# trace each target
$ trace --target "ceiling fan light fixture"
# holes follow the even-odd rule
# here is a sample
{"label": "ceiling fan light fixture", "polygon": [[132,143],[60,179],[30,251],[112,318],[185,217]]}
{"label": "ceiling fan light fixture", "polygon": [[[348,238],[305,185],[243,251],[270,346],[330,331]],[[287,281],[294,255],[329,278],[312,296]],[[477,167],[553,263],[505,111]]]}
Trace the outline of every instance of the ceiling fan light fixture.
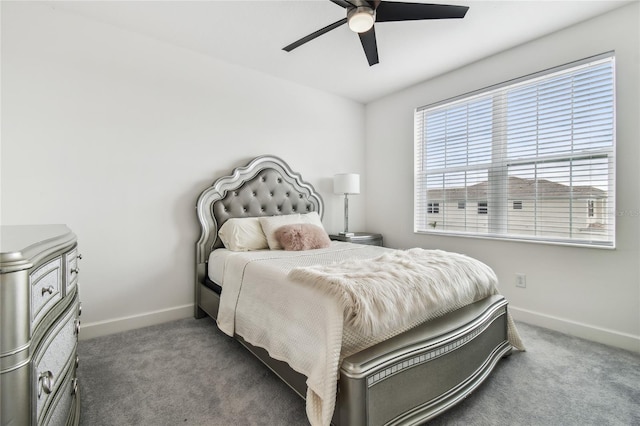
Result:
{"label": "ceiling fan light fixture", "polygon": [[353,31],[357,33],[363,33],[371,29],[375,21],[375,13],[373,9],[369,7],[356,7],[348,12],[348,22],[349,28]]}

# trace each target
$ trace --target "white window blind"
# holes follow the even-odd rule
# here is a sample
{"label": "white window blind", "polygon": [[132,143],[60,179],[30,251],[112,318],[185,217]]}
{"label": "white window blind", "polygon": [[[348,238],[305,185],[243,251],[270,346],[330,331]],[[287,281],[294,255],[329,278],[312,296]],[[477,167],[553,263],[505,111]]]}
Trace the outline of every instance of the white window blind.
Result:
{"label": "white window blind", "polygon": [[615,240],[615,120],[614,55],[605,54],[489,88],[434,105],[418,108],[415,113],[415,139],[414,232],[440,233],[613,247]]}

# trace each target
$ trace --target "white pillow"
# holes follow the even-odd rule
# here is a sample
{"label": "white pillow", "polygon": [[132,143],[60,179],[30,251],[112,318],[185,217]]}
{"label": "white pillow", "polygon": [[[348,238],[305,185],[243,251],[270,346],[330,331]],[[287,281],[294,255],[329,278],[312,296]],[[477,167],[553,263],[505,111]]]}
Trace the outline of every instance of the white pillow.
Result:
{"label": "white pillow", "polygon": [[272,216],[261,217],[259,218],[261,226],[268,243],[268,247],[273,250],[279,249],[283,249],[283,248],[278,241],[275,235],[275,231],[282,226],[286,225],[302,223],[309,223],[318,226],[324,230],[324,228],[317,212],[311,212],[306,214],[296,214]]}
{"label": "white pillow", "polygon": [[226,248],[233,251],[245,251],[265,249],[269,248],[267,241],[260,222],[257,217],[251,217],[247,218],[235,218],[229,219],[223,224],[218,233],[221,240]]}
{"label": "white pillow", "polygon": [[318,226],[324,230],[324,227],[318,213],[314,211],[306,214],[302,214],[301,217],[303,221],[303,223],[309,223]]}

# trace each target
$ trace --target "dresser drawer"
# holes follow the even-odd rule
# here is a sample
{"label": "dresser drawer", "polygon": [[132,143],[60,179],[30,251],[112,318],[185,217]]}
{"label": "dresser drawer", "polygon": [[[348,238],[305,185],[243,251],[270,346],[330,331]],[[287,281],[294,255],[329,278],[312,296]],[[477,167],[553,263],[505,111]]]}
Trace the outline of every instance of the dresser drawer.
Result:
{"label": "dresser drawer", "polygon": [[79,328],[79,321],[77,317],[78,307],[78,301],[76,300],[58,322],[53,326],[48,334],[43,339],[34,358],[34,373],[32,377],[36,401],[36,415],[39,422],[46,407],[49,403],[49,399],[56,393],[66,372],[72,369],[76,358],[77,340],[77,335]]}
{"label": "dresser drawer", "polygon": [[71,365],[69,370],[53,398],[52,402],[44,417],[43,425],[50,426],[65,426],[70,423],[69,421],[75,413],[74,406],[78,405],[78,382],[75,376],[75,369]]}
{"label": "dresser drawer", "polygon": [[71,290],[75,287],[78,281],[78,275],[79,271],[78,264],[78,259],[80,258],[77,247],[65,254],[66,270],[66,294],[69,294]]}
{"label": "dresser drawer", "polygon": [[33,330],[35,326],[43,317],[62,297],[62,289],[63,283],[62,278],[62,259],[58,257],[35,269],[29,276],[31,292],[31,329]]}

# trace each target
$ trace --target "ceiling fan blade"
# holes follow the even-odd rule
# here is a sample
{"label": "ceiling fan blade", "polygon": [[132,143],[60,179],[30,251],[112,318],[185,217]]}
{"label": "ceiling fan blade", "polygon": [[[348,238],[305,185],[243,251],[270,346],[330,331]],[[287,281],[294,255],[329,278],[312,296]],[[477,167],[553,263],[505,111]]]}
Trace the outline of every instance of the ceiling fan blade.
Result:
{"label": "ceiling fan blade", "polygon": [[375,27],[372,27],[370,30],[363,33],[358,33],[366,56],[369,64],[371,66],[379,63],[377,45],[375,31]]}
{"label": "ceiling fan blade", "polygon": [[408,21],[413,20],[439,19],[463,18],[469,8],[465,6],[434,4],[429,4],[381,1],[376,10],[376,22]]}
{"label": "ceiling fan blade", "polygon": [[300,39],[289,45],[284,47],[283,50],[289,52],[294,49],[332,30],[346,23],[348,18],[344,18],[331,24]]}

